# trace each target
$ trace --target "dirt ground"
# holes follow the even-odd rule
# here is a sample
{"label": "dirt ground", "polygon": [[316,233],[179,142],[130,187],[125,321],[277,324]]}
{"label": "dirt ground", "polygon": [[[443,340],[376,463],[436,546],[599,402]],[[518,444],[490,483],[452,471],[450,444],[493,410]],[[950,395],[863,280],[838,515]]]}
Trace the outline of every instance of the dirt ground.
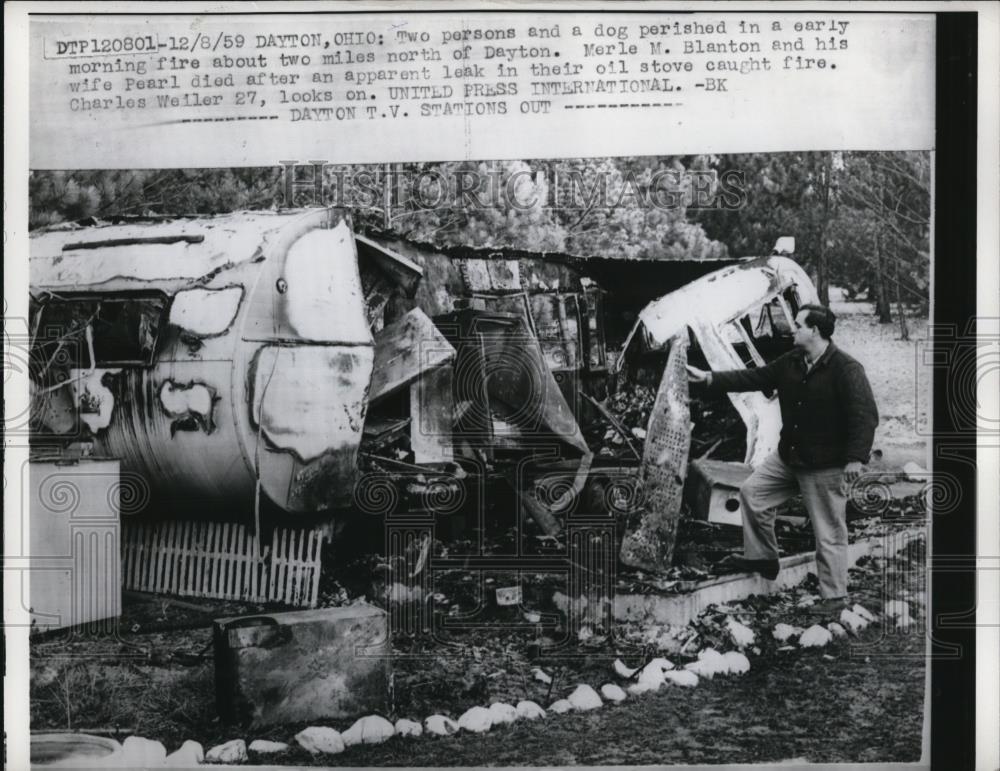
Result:
{"label": "dirt ground", "polygon": [[838,317],[833,338],[837,345],[854,357],[865,367],[880,412],[880,421],[876,434],[874,447],[884,451],[886,464],[900,467],[909,460],[926,467],[930,424],[930,408],[933,369],[925,356],[929,339],[927,319],[911,315],[906,317],[910,340],[902,341],[898,324],[879,324],[874,316],[872,304],[863,302],[847,303],[833,300],[830,307]]}
{"label": "dirt ground", "polygon": [[[604,640],[588,641],[558,655],[533,654],[524,637],[502,633],[457,635],[443,651],[440,645],[427,658],[395,660],[395,697],[385,714],[419,720],[438,711],[456,718],[470,706],[529,698],[546,706],[584,682],[597,689],[604,683],[630,684],[610,667],[615,657],[634,667],[655,654],[668,656],[678,666],[691,659],[700,645],[713,644],[720,650],[734,647],[719,621],[734,616],[754,630],[757,639],[745,650],[752,665],[749,674],[702,679],[697,688],[666,687],[590,713],[572,713],[495,729],[488,734],[396,739],[378,747],[355,747],[340,755],[314,758],[295,746],[282,755],[250,761],[310,765],[382,766],[742,763],[804,759],[814,762],[898,762],[919,760],[924,702],[924,546],[921,538],[894,557],[867,559],[851,573],[853,599],[878,616],[878,621],[858,634],[816,649],[775,641],[771,632],[779,621],[804,628],[816,622],[799,603],[813,596],[814,582],[706,612],[692,628],[700,633],[698,644],[684,654],[652,650],[622,626]],[[215,714],[212,660],[197,658],[210,639],[210,630],[205,628],[123,635],[117,641],[89,642],[54,638],[33,647],[32,720],[33,728],[125,728],[174,748],[193,738],[207,747],[234,738],[288,740],[304,726],[282,726],[253,732],[221,724]],[[903,633],[882,612],[885,599],[906,599],[915,623]],[[551,686],[533,678],[536,667],[553,677]],[[413,640],[399,642],[396,652],[414,652]],[[350,721],[320,721],[343,731]]]}

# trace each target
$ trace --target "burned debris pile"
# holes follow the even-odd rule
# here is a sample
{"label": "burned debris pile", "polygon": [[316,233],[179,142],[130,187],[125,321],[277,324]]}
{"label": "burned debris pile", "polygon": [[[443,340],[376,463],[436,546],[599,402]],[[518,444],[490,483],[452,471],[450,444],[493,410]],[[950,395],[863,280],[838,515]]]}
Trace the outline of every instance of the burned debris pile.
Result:
{"label": "burned debris pile", "polygon": [[[452,555],[467,541],[486,559],[487,544],[510,538],[512,554],[530,554],[543,536],[567,547],[586,530],[625,568],[666,575],[671,569],[708,570],[723,549],[701,549],[693,533],[711,533],[710,541],[729,541],[740,514],[732,504],[739,479],[775,446],[780,424],[774,403],[761,393],[712,398],[688,391],[685,364],[717,368],[756,366],[788,349],[794,310],[815,295],[808,277],[787,257],[677,265],[491,249],[440,249],[383,233],[356,234],[341,210],[308,210],[49,230],[32,238],[32,447],[36,459],[111,457],[146,490],[121,503],[146,523],[186,519],[234,523],[252,534],[224,547],[243,551],[231,592],[256,593],[281,569],[313,586],[294,595],[315,603],[321,570],[284,549],[279,558],[276,538],[295,543],[285,529],[308,528],[341,555],[355,519],[378,523],[389,536],[402,518],[420,541],[442,543]],[[187,573],[195,554],[214,545],[191,541],[174,550],[177,572]],[[181,594],[213,592],[174,581]],[[125,587],[138,570],[127,563]]]}

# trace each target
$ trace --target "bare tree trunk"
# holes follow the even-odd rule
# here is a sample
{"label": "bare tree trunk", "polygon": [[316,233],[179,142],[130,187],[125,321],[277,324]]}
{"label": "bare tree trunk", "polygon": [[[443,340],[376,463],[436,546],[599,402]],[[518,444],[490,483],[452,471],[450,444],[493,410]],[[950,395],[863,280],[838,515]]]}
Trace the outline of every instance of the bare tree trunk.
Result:
{"label": "bare tree trunk", "polygon": [[383,209],[384,213],[383,220],[383,229],[390,232],[392,221],[392,164],[387,163],[385,166],[383,188]]}
{"label": "bare tree trunk", "polygon": [[909,334],[904,307],[902,301],[901,284],[900,280],[899,261],[898,256],[895,260],[896,307],[900,329],[901,341],[909,341]]}
{"label": "bare tree trunk", "polygon": [[830,194],[832,167],[832,157],[830,153],[826,153],[821,167],[823,196],[823,212],[819,232],[816,273],[817,277],[817,291],[820,303],[826,307],[830,306],[829,287],[829,274],[827,254],[827,234],[829,223],[831,198]]}
{"label": "bare tree trunk", "polygon": [[816,264],[817,292],[820,303],[828,308],[830,304],[829,289],[829,278],[828,263],[825,244],[825,234],[821,232],[821,237],[818,251]]}
{"label": "bare tree trunk", "polygon": [[882,244],[877,230],[874,237],[874,284],[873,289],[875,304],[875,310],[880,324],[887,324],[892,323],[891,309],[886,292],[883,273],[884,267],[882,256]]}

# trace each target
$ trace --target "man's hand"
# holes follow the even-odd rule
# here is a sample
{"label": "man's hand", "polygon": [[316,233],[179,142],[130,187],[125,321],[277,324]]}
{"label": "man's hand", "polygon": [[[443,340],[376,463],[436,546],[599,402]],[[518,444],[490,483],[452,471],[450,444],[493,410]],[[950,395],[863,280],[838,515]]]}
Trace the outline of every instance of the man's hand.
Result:
{"label": "man's hand", "polygon": [[845,495],[849,494],[851,488],[860,476],[862,471],[862,463],[858,461],[850,461],[844,468],[841,486],[841,490]]}
{"label": "man's hand", "polygon": [[705,383],[710,384],[711,378],[711,373],[696,368],[689,365],[687,367],[689,383]]}

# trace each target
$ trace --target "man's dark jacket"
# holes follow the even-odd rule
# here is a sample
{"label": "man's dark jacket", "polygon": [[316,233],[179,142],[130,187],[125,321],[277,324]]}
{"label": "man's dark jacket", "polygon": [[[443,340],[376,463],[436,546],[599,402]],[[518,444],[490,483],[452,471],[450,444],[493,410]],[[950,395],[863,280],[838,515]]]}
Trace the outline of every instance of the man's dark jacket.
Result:
{"label": "man's dark jacket", "polygon": [[877,408],[863,366],[831,343],[808,373],[804,353],[795,349],[763,367],[712,373],[710,390],[715,392],[752,391],[777,392],[782,420],[779,454],[784,461],[794,467],[818,469],[845,465],[850,461],[868,462],[878,419]]}

